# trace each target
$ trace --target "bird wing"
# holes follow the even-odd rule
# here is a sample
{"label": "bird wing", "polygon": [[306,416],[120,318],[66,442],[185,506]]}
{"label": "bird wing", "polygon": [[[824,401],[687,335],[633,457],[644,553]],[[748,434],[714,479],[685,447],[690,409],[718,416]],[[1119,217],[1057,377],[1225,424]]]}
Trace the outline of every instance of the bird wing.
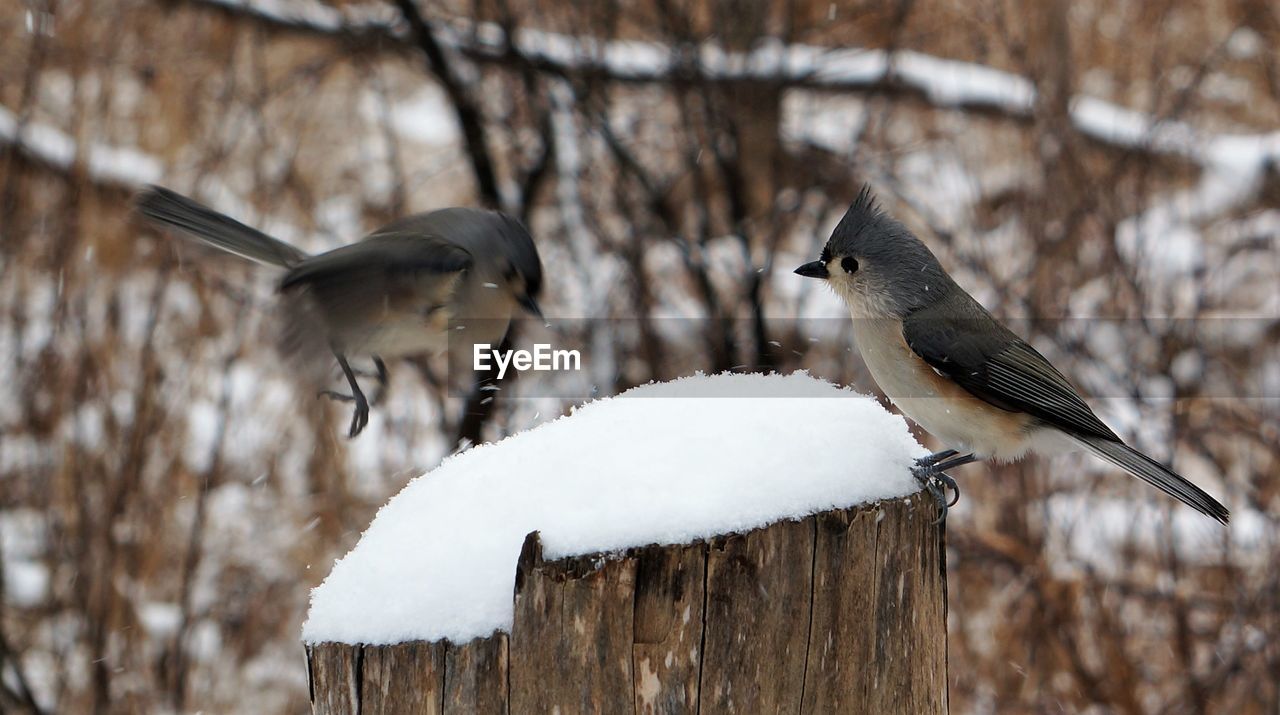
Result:
{"label": "bird wing", "polygon": [[448,308],[462,276],[473,264],[471,253],[449,241],[431,236],[389,236],[368,239],[308,259],[287,272],[280,285],[280,291],[295,297],[307,296],[305,301],[292,303],[296,308],[292,320],[314,323],[321,320],[329,342],[346,350],[360,352],[409,326],[424,328],[434,320],[448,320],[451,314],[438,312]]}
{"label": "bird wing", "polygon": [[541,263],[534,243],[526,228],[516,219],[501,212],[465,207],[451,207],[401,218],[379,229],[365,239],[365,243],[393,236],[439,236],[464,249],[479,259],[490,258],[489,268],[501,268],[507,262],[525,278],[530,295],[538,293],[542,278]]}
{"label": "bird wing", "polygon": [[1066,378],[1032,347],[1002,325],[967,295],[960,294],[957,299],[949,299],[914,312],[903,321],[903,336],[908,346],[940,374],[950,379],[978,398],[1004,410],[1029,414],[1048,424],[1074,435],[1119,441],[1119,437],[1097,417]]}
{"label": "bird wing", "polygon": [[1001,409],[1026,413],[1068,434],[1085,448],[1192,507],[1226,525],[1230,512],[1219,502],[1185,478],[1130,447],[1094,415],[1069,382],[1041,354],[994,319],[983,308],[965,294],[957,293],[957,297],[912,313],[903,322],[904,339],[908,346],[934,369],[975,396]]}
{"label": "bird wing", "polygon": [[376,279],[386,280],[409,279],[425,274],[454,274],[470,268],[474,259],[467,250],[443,238],[430,235],[407,236],[400,233],[375,236],[304,260],[288,272],[281,281],[280,288],[285,290],[307,284],[319,285]]}

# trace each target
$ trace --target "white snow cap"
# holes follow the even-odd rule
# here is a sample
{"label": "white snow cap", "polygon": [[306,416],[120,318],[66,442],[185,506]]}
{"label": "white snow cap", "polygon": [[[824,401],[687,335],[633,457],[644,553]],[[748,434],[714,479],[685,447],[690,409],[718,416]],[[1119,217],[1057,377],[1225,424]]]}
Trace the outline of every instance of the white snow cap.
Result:
{"label": "white snow cap", "polygon": [[651,544],[676,544],[749,529],[826,510],[907,495],[920,489],[909,471],[914,459],[928,452],[913,439],[903,418],[886,411],[876,400],[799,373],[788,375],[730,374],[691,377],[639,387],[576,409],[573,414],[450,458],[433,471],[412,481],[382,508],[354,548],[313,591],[303,641],[387,644],[413,640],[465,641],[511,629],[515,568],[525,535],[540,530],[547,560]]}

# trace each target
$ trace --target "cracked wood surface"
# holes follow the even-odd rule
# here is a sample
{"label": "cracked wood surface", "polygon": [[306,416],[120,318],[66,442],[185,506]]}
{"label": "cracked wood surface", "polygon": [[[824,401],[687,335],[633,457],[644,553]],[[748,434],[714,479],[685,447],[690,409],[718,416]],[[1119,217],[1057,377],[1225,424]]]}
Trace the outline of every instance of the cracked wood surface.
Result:
{"label": "cracked wood surface", "polygon": [[825,513],[689,545],[649,546],[621,553],[545,561],[537,532],[528,535],[516,567],[513,632],[460,644],[416,642],[385,646],[322,643],[306,649],[313,713],[657,713],[945,713],[947,708],[944,527],[932,523],[937,511],[928,495],[917,495]]}

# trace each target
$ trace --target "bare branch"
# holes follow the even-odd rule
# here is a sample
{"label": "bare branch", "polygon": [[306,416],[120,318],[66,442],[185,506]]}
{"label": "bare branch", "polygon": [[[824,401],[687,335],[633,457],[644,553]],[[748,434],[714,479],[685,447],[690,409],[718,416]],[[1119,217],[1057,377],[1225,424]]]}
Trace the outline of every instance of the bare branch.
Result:
{"label": "bare branch", "polygon": [[428,69],[442,85],[454,109],[482,202],[493,208],[500,208],[502,204],[491,152],[485,134],[485,122],[478,100],[455,66],[447,57],[443,48],[412,0],[392,0],[411,30],[413,40],[426,56]]}

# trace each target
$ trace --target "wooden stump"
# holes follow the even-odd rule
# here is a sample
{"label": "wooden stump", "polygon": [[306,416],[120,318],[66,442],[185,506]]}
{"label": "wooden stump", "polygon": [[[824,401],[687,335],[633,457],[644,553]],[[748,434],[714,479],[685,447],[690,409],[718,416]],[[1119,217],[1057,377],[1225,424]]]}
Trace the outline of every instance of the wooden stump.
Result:
{"label": "wooden stump", "polygon": [[643,547],[622,553],[545,561],[537,532],[528,535],[516,568],[513,631],[461,644],[420,642],[386,646],[322,643],[306,649],[313,713],[499,713],[517,715],[544,713],[943,713],[947,711],[945,534],[930,496],[920,495],[821,514],[690,545]]}

